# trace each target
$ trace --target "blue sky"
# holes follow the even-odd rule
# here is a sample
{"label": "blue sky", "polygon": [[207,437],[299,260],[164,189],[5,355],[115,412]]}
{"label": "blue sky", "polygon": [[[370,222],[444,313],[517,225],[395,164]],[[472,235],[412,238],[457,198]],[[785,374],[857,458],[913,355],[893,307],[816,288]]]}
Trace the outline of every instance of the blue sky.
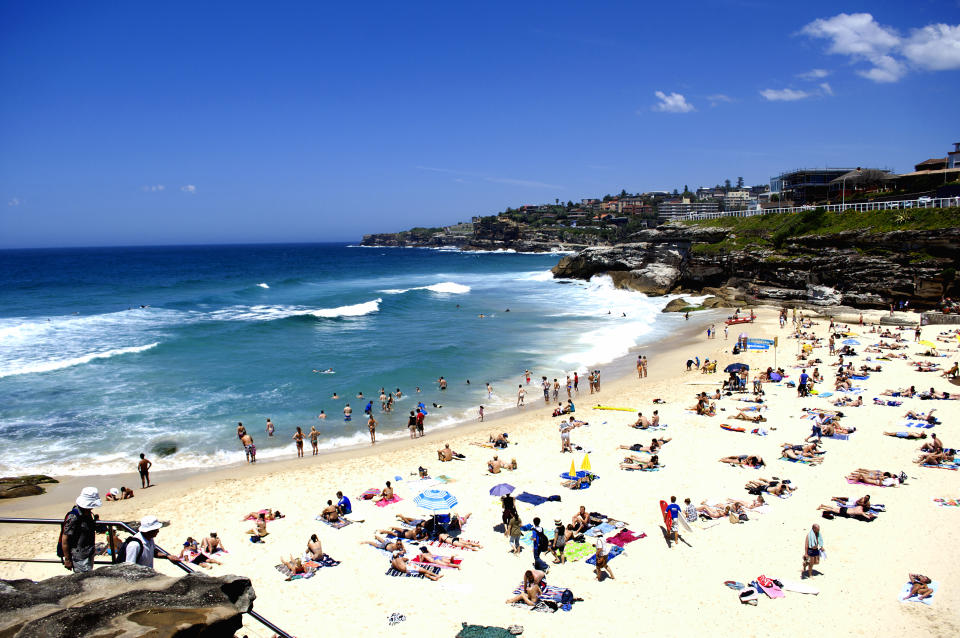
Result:
{"label": "blue sky", "polygon": [[240,2],[78,3],[2,2],[0,14],[0,247],[352,240],[364,233],[449,223],[512,206],[619,192],[717,184],[743,175],[747,183],[764,183],[779,170],[805,166],[881,166],[904,172],[920,160],[943,155],[960,136],[960,1],[783,3],[744,0],[711,2],[261,3]]}

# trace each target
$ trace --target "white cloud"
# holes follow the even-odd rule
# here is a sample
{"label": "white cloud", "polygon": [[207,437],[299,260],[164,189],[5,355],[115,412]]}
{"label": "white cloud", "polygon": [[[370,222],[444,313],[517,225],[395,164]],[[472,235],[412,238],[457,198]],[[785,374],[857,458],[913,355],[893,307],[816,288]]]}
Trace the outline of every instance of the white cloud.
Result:
{"label": "white cloud", "polygon": [[815,80],[824,78],[830,75],[830,71],[823,69],[813,69],[803,73],[797,74],[798,78],[806,80]]}
{"label": "white cloud", "polygon": [[733,98],[727,95],[723,94],[714,94],[706,97],[709,101],[711,106],[715,106],[720,103],[730,103],[735,102]]}
{"label": "white cloud", "polygon": [[823,92],[823,93],[830,96],[834,95],[833,90],[829,83],[825,82],[819,84],[819,86]]}
{"label": "white cloud", "polygon": [[141,188],[145,192],[159,192],[164,190],[165,186],[161,184],[156,185],[146,185]]}
{"label": "white cloud", "polygon": [[21,204],[21,200],[16,197],[14,197],[8,201],[8,206],[15,207],[15,206],[19,206]]}
{"label": "white cloud", "polygon": [[909,72],[911,66],[921,69],[935,71],[960,69],[960,25],[934,24],[912,30],[909,37],[902,37],[894,27],[880,25],[870,13],[842,14],[833,17],[815,20],[802,28],[800,32],[814,38],[824,39],[830,42],[826,52],[848,56],[852,61],[865,61],[872,65],[869,69],[856,71],[859,75],[879,83],[897,82]]}
{"label": "white cloud", "polygon": [[760,91],[761,95],[768,101],[795,101],[805,99],[811,97],[813,94],[803,91],[786,88],[778,90],[771,89],[767,89]]}
{"label": "white cloud", "polygon": [[677,113],[684,113],[696,110],[693,105],[687,102],[683,95],[676,93],[672,93],[668,95],[661,91],[656,91],[655,96],[661,101],[652,107],[654,111]]}
{"label": "white cloud", "polygon": [[195,185],[191,185],[187,184],[189,185],[182,186],[180,190],[187,193],[191,194],[195,194],[196,192],[196,187]]}
{"label": "white cloud", "polygon": [[902,48],[904,56],[911,62],[919,67],[930,70],[951,70],[960,69],[960,25],[952,26],[944,24],[934,24],[914,31],[904,44]]}

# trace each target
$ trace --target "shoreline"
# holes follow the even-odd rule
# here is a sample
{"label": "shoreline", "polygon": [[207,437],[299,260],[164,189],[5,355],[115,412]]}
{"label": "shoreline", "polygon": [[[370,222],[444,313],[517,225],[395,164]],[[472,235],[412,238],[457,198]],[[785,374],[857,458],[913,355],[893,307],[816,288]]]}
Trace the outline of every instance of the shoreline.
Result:
{"label": "shoreline", "polygon": [[[663,339],[647,378],[605,379],[599,396],[580,393],[576,415],[590,424],[571,433],[577,452],[563,455],[552,407],[531,402],[523,412],[453,431],[430,432],[421,439],[326,456],[321,464],[288,460],[190,475],[138,493],[132,500],[104,504],[97,512],[104,519],[136,520],[148,513],[168,522],[156,542],[171,551],[186,537],[217,531],[230,552],[211,575],[240,574],[251,579],[257,594],[256,610],[293,635],[317,635],[315,619],[303,611],[323,599],[328,631],[401,636],[454,635],[463,621],[496,626],[523,625],[531,635],[551,635],[583,626],[600,636],[622,636],[623,622],[594,624],[641,599],[648,607],[674,611],[649,627],[666,638],[686,636],[690,628],[674,619],[696,617],[719,633],[773,633],[789,638],[802,638],[809,629],[797,617],[829,617],[837,636],[887,629],[904,636],[953,636],[960,604],[960,574],[943,563],[943,550],[960,542],[956,508],[936,507],[933,498],[955,497],[957,474],[911,464],[919,444],[881,434],[902,427],[904,409],[929,410],[931,403],[907,398],[901,408],[872,405],[846,409],[843,424],[858,429],[848,440],[824,440],[825,461],[816,467],[779,461],[781,442],[800,443],[811,431],[803,409],[830,406],[824,397],[799,398],[794,388],[766,383],[768,437],[720,429],[744,405],[736,395],[717,400],[717,418],[698,416],[689,410],[696,392],[717,388],[726,376],[687,372],[684,363],[693,354],[725,364],[738,360],[760,371],[777,361],[795,379],[798,343],[777,325],[775,309],[758,308],[758,319],[747,331],[751,338],[780,338],[779,352],[752,350],[732,357],[732,338]],[[530,564],[530,549],[515,557],[494,525],[500,522],[500,502],[488,492],[501,481],[537,495],[561,494],[561,502],[517,503],[522,522],[569,520],[580,505],[622,520],[641,538],[611,564],[617,579],[598,582],[591,567],[582,561],[550,566],[550,584],[570,588],[579,599],[571,613],[535,614],[503,604]],[[416,494],[435,485],[457,497],[459,515],[472,514],[462,536],[484,545],[476,552],[440,548],[438,553],[463,559],[463,570],[444,570],[441,582],[387,577],[385,555],[360,544],[396,522],[396,514],[417,515]],[[790,499],[770,498],[766,511],[750,512],[748,523],[732,525],[724,519],[714,526],[683,532],[679,546],[668,545],[657,500],[689,497],[696,503],[734,497],[750,501],[743,483],[762,476],[790,479],[797,490]],[[812,523],[820,523],[830,556],[809,584],[821,591],[819,596],[797,595],[743,606],[723,581],[749,582],[761,575],[800,583],[801,546]],[[311,533],[319,535],[324,551],[342,564],[334,570],[322,569],[310,580],[286,583],[275,567],[279,556],[300,552]],[[51,557],[53,533],[49,526],[0,525],[0,556]],[[858,498],[868,493],[887,508],[875,522],[821,519],[817,506],[838,495]],[[906,383],[947,385],[894,358],[863,382],[865,399]],[[662,448],[660,472],[623,472],[621,444],[648,443],[653,436],[673,439]],[[932,606],[896,602],[907,573],[925,573],[941,584]],[[848,484],[844,477],[857,467],[905,471],[909,478],[898,490]],[[334,530],[314,518],[338,489],[353,499],[355,524]],[[61,565],[2,562],[0,577],[36,580],[65,573]],[[245,514],[267,507],[282,510],[287,518],[271,522],[264,543],[249,543]],[[636,412],[592,411],[595,404],[659,411],[666,430],[653,432],[630,429]],[[598,479],[585,491],[570,491],[557,476],[587,456]],[[391,479],[401,502],[382,508],[355,498],[365,489],[381,486]],[[721,456],[757,453],[769,463],[759,471],[718,463]],[[948,428],[960,414],[959,404],[936,402],[943,415],[945,445],[955,445]],[[512,444],[501,451],[475,447],[493,431],[509,431]],[[491,475],[485,463],[494,455],[518,461],[518,470]],[[435,451],[446,443],[468,458],[440,464]],[[890,551],[890,539],[910,537],[923,528],[925,540]],[[409,474],[422,465],[448,482],[419,481]],[[243,632],[253,638],[271,636],[247,618]],[[49,498],[37,515],[53,518],[63,514]],[[830,372],[825,345],[814,350],[822,371]],[[650,565],[665,566],[670,579],[650,579]],[[408,620],[388,630],[385,619],[396,611]],[[163,560],[156,570],[175,577],[182,574]],[[865,344],[877,340],[867,330],[853,329]],[[817,319],[813,330],[822,338],[829,320]],[[924,336],[933,339],[938,327],[927,327]]]}
{"label": "shoreline", "polygon": [[[290,457],[270,456],[254,464],[242,461],[213,466],[150,471],[157,482],[148,489],[130,483],[139,479],[134,468],[128,473],[107,473],[72,475],[51,475],[58,483],[44,485],[46,493],[34,496],[0,500],[0,515],[26,514],[37,516],[40,509],[68,506],[83,487],[93,485],[100,487],[101,497],[112,487],[128,486],[135,491],[135,500],[148,490],[152,498],[183,487],[200,477],[210,480],[227,480],[241,475],[245,478],[301,468],[300,461],[311,458],[309,443],[305,441],[303,459],[298,459],[291,440]],[[334,463],[401,451],[417,446],[419,442],[462,437],[518,418],[528,411],[514,406],[488,413],[483,423],[469,419],[431,430],[427,421],[425,436],[414,439],[402,436],[379,439],[376,445],[361,443],[335,448],[321,449],[317,461]],[[587,369],[601,368],[603,389],[618,384],[635,373],[634,356],[641,350],[657,357],[696,343],[696,335],[701,334],[710,323],[722,323],[721,313],[730,309],[712,309],[692,313],[690,321],[683,324],[678,336],[671,336],[669,340],[680,339],[682,343],[666,346],[666,341],[632,346],[626,354],[604,364],[588,364]],[[527,393],[528,407],[541,410],[539,388],[532,377]],[[580,404],[585,394],[574,395],[576,405]],[[552,410],[553,401],[546,405]],[[153,457],[154,467],[158,457]],[[136,467],[131,459],[131,469]],[[668,315],[678,313],[658,313]]]}

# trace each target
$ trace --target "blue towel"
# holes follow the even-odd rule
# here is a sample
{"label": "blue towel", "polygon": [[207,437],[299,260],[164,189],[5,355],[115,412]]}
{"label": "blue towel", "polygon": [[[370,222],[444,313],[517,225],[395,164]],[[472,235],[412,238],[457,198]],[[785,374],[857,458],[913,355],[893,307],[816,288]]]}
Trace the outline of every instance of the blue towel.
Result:
{"label": "blue towel", "polygon": [[545,497],[534,494],[529,493],[525,491],[523,493],[516,497],[517,501],[528,503],[534,506],[540,505],[550,500]]}
{"label": "blue towel", "polygon": [[[608,561],[623,553],[624,549],[616,545],[611,545],[607,553],[607,557]],[[596,563],[596,555],[594,555],[589,557],[585,562],[588,564],[595,565]]]}
{"label": "blue towel", "polygon": [[588,536],[599,536],[609,534],[618,530],[615,526],[607,522],[605,522],[590,528],[583,533]]}

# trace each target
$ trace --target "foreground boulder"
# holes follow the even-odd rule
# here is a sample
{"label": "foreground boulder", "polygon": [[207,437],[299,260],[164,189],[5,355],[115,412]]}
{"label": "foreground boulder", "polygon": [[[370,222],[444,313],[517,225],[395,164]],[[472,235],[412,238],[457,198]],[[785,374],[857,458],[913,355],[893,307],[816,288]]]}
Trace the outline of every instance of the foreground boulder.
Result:
{"label": "foreground boulder", "polygon": [[249,579],[236,576],[212,577],[196,573],[177,578],[166,576],[140,565],[118,564],[99,568],[87,573],[60,576],[37,582],[28,580],[0,581],[0,636],[7,638],[73,638],[83,636],[110,638],[130,638],[142,636],[208,638],[232,635],[242,627],[242,613],[251,610],[255,594]]}
{"label": "foreground boulder", "polygon": [[45,493],[45,489],[39,484],[54,484],[59,482],[57,480],[45,475],[26,475],[28,476],[10,477],[6,477],[0,478],[0,499],[37,495]]}

